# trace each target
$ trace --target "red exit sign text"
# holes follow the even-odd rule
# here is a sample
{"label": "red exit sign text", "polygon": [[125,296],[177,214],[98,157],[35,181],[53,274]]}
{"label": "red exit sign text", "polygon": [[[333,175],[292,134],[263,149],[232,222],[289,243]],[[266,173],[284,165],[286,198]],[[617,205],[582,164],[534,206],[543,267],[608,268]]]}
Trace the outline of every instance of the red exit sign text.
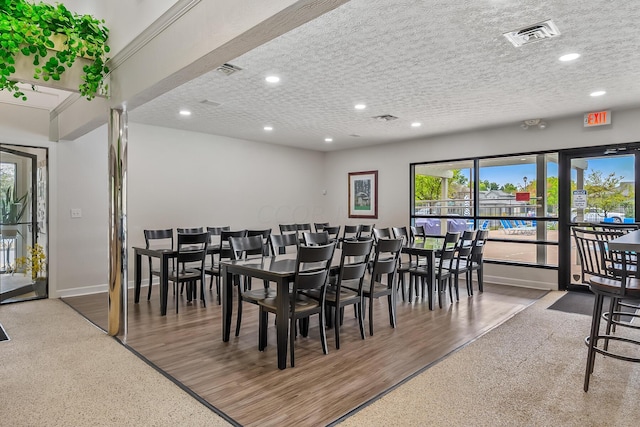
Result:
{"label": "red exit sign text", "polygon": [[607,125],[611,124],[611,112],[608,110],[604,111],[594,112],[584,114],[584,127],[591,127],[596,126]]}

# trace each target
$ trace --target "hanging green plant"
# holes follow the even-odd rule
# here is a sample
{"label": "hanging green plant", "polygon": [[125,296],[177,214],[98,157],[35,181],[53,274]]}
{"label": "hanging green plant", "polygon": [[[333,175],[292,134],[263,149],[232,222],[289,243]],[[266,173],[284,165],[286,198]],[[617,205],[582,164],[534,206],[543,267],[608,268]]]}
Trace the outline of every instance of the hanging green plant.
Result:
{"label": "hanging green plant", "polygon": [[72,67],[78,58],[89,59],[83,67],[82,81],[78,88],[81,95],[90,100],[107,90],[104,82],[109,70],[106,63],[110,49],[107,43],[109,30],[103,25],[105,20],[99,20],[89,15],[80,15],[70,11],[62,4],[51,5],[42,2],[35,4],[22,0],[0,0],[0,90],[12,91],[15,98],[27,99],[18,85],[19,81],[13,77],[16,72],[16,61],[21,56],[28,57],[34,66],[33,78],[47,82],[51,80],[57,81],[65,71]]}

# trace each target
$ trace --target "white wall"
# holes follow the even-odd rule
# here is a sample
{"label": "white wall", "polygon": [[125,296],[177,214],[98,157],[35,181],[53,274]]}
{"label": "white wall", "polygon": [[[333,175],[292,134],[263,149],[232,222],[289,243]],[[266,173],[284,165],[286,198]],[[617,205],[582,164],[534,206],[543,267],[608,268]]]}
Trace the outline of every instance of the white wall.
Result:
{"label": "white wall", "polygon": [[[640,141],[640,109],[614,112],[611,126],[587,129],[583,127],[581,116],[550,121],[546,130],[533,129],[523,130],[517,125],[439,136],[423,140],[344,151],[331,152],[326,155],[328,192],[325,203],[332,222],[357,224],[364,221],[348,218],[346,205],[348,194],[347,178],[348,172],[378,170],[379,190],[379,218],[374,221],[378,227],[409,225],[410,188],[409,164],[414,163],[516,153],[520,153]],[[550,270],[488,265],[486,274],[487,279],[495,282],[517,284],[530,287],[557,288],[557,272]]]}
{"label": "white wall", "polygon": [[[322,153],[268,145],[223,137],[130,123],[129,128],[128,165],[128,246],[144,246],[143,229],[228,225],[234,228],[277,228],[279,223],[310,222],[324,218],[321,192],[324,187],[324,166]],[[73,295],[107,290],[108,223],[107,130],[104,126],[75,141],[64,141],[59,144],[59,224],[60,236],[58,247],[60,252],[58,296]],[[82,208],[82,219],[70,219],[70,208]],[[133,281],[133,252],[130,252],[129,282]]]}

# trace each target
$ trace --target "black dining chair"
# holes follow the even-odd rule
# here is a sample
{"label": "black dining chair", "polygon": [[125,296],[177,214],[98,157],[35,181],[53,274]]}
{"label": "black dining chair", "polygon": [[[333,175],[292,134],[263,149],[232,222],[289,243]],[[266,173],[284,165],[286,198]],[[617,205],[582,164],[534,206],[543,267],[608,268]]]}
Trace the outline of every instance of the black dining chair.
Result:
{"label": "black dining chair", "polygon": [[248,234],[246,229],[240,230],[222,230],[220,233],[220,249],[214,253],[211,265],[205,265],[205,274],[211,276],[211,280],[216,279],[217,303],[220,304],[220,276],[221,272],[220,265],[220,260],[230,260],[234,258],[229,243],[229,239],[232,237],[244,237]]}
{"label": "black dining chair", "polygon": [[269,239],[272,253],[274,255],[290,253],[295,253],[299,246],[299,242],[297,234],[282,234],[278,235],[274,234],[271,234]]}
{"label": "black dining chair", "polygon": [[351,240],[352,241],[354,240],[358,240],[358,238],[360,234],[360,225],[345,225],[343,229],[343,233],[341,239],[340,237],[340,242]]}
{"label": "black dining chair", "polygon": [[[201,233],[178,233],[177,238],[177,249],[176,268],[168,273],[168,280],[177,284],[187,284],[187,301],[190,303],[192,299],[197,298],[197,290],[196,283],[200,281],[201,297],[202,304],[206,306],[204,293],[205,269],[205,261],[210,237],[208,232]],[[176,314],[179,307],[178,301],[179,297],[176,291]]]}
{"label": "black dining chair", "polygon": [[[297,335],[297,327],[296,322],[301,319],[308,319],[310,315],[319,314],[319,329],[322,348],[324,354],[328,354],[325,326],[325,300],[328,277],[335,248],[335,243],[320,246],[301,246],[297,253],[295,275],[292,292],[290,298],[289,320],[290,358],[291,367],[295,367],[295,339]],[[259,309],[259,351],[264,350],[267,344],[267,313],[277,313],[275,297],[258,301]],[[314,289],[320,295],[318,299],[309,297],[308,293]]]}
{"label": "black dining chair", "polygon": [[314,246],[325,245],[330,243],[330,238],[328,232],[325,231],[321,232],[316,232],[314,233],[306,231],[302,233],[303,239],[303,244],[306,246]]}
{"label": "black dining chair", "polygon": [[203,227],[193,227],[191,228],[177,228],[177,233],[186,234],[193,234],[205,232]]}
{"label": "black dining chair", "polygon": [[314,223],[314,227],[316,232],[319,232],[324,231],[324,228],[329,226],[331,224],[327,222],[325,223]]}
{"label": "black dining chair", "polygon": [[[252,290],[250,278],[245,277],[238,281],[238,296],[236,330],[235,335],[239,336],[242,318],[242,310],[243,302],[246,302],[257,305],[259,301],[268,298],[276,298],[276,290],[269,287],[269,282],[265,280],[263,283],[263,288]],[[264,246],[263,237],[260,233],[255,235],[243,237],[230,237],[229,242],[232,254],[232,259],[237,260],[247,260],[256,259],[259,263],[264,255]]]}
{"label": "black dining chair", "polygon": [[341,226],[326,226],[323,231],[325,231],[329,234],[329,238],[331,242],[337,242],[340,240],[340,236]]}
{"label": "black dining chair", "polygon": [[[343,242],[341,253],[340,269],[332,284],[327,289],[325,300],[326,305],[334,316],[332,321],[334,329],[336,350],[340,348],[340,330],[343,323],[344,315],[344,308],[350,305],[354,305],[358,320],[361,338],[365,340],[363,303],[364,293],[357,291],[363,287],[366,272],[373,246],[373,239],[359,241],[349,241]],[[351,284],[351,289],[342,285]]]}
{"label": "black dining chair", "polygon": [[[410,269],[418,266],[418,257],[407,254],[401,253],[399,260],[399,264],[397,272],[398,276],[398,282],[401,292],[403,301],[407,301],[406,297],[408,290],[412,285],[411,280],[407,287],[406,284],[405,279],[408,275],[410,280],[412,278],[408,274]],[[406,227],[392,227],[393,236],[394,238],[403,240],[403,245],[407,245],[411,243],[412,239]]]}
{"label": "black dining chair", "polygon": [[[212,226],[214,227],[207,226],[207,232],[209,233],[210,237],[209,247],[220,247],[221,241],[220,236],[223,231],[230,231],[230,226]],[[210,269],[215,263],[215,252],[210,251],[210,256],[208,257],[208,261],[205,265],[205,270]],[[220,285],[219,280],[216,280],[216,290],[219,300],[220,290]],[[213,286],[215,276],[211,275],[209,286],[209,290],[211,290]]]}
{"label": "black dining chair", "polygon": [[[159,248],[172,251],[174,247],[173,229],[171,229],[144,230],[145,246],[148,249],[154,248],[153,249]],[[149,271],[148,296],[148,300],[150,300],[152,290],[153,276],[160,276],[160,267],[153,264],[152,257],[148,257]]]}
{"label": "black dining chair", "polygon": [[[588,348],[583,390],[588,392],[590,379],[594,371],[596,354],[601,354],[609,358],[638,363],[640,359],[638,351],[640,344],[636,334],[625,334],[615,328],[618,326],[627,331],[631,329],[640,330],[640,326],[636,323],[640,318],[638,311],[628,312],[621,311],[619,302],[624,300],[635,306],[640,302],[640,280],[637,276],[637,257],[635,252],[619,251],[611,248],[611,241],[625,235],[625,230],[606,230],[596,227],[592,229],[573,227],[573,233],[583,272],[588,278],[589,288],[595,294],[590,333],[585,342]],[[601,327],[602,318],[606,321],[606,329],[602,332]],[[609,311],[604,310],[605,299],[609,300]]]}
{"label": "black dining chair", "polygon": [[363,309],[364,307],[364,299],[368,300],[369,333],[372,337],[374,331],[373,324],[374,300],[387,295],[390,325],[394,328],[396,327],[396,295],[397,291],[395,278],[398,264],[398,260],[402,247],[402,239],[395,239],[381,238],[375,243],[374,254],[375,252],[371,273],[367,275],[367,279],[362,285],[357,287],[351,284],[343,284],[347,289],[356,290],[363,299]]}
{"label": "black dining chair", "polygon": [[263,252],[264,256],[268,256],[270,252],[269,242],[269,238],[273,229],[269,228],[268,229],[254,230],[250,230],[252,229],[247,230],[247,236],[249,237],[258,235],[262,237],[263,241]]}
{"label": "black dining chair", "polygon": [[[452,289],[452,281],[455,292],[456,301],[459,301],[459,278],[461,274],[466,274],[471,264],[471,256],[476,239],[476,230],[466,230],[463,231],[457,246],[454,260],[450,261],[448,268],[453,278],[453,280],[449,280],[448,286],[450,299],[453,300]],[[470,282],[467,280],[467,292],[468,296],[472,295],[470,288]]]}
{"label": "black dining chair", "polygon": [[466,281],[469,295],[473,295],[473,273],[475,270],[478,283],[478,289],[481,294],[483,291],[483,265],[484,267],[483,256],[490,230],[482,229],[477,231],[476,235],[466,269]]}
{"label": "black dining chair", "polygon": [[375,227],[375,224],[361,224],[360,227],[360,231],[358,235],[358,239],[361,240],[367,240],[373,238],[372,232]]}
{"label": "black dining chair", "polygon": [[[457,246],[460,236],[460,232],[448,232],[445,236],[442,246],[438,253],[440,255],[436,258],[436,263],[433,267],[435,270],[436,290],[438,297],[438,302],[440,309],[443,306],[442,302],[445,289],[445,281],[451,280],[452,274],[450,269],[451,263],[455,257]],[[431,283],[431,272],[426,265],[420,265],[410,269],[409,274],[414,277],[409,279],[411,283],[415,284],[416,290],[420,284],[422,298],[427,298],[429,309],[433,310],[433,299],[434,283]],[[413,300],[413,287],[409,288],[409,300]]]}

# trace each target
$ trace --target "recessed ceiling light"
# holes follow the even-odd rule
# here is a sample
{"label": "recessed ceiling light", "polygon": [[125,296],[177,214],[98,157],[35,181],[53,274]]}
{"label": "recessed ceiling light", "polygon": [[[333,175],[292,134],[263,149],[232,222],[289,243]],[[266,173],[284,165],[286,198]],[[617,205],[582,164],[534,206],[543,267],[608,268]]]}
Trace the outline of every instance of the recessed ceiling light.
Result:
{"label": "recessed ceiling light", "polygon": [[273,127],[271,126],[264,126],[263,130],[264,129],[266,131],[272,131],[273,129]]}
{"label": "recessed ceiling light", "polygon": [[190,116],[192,113],[190,111],[186,110],[180,110],[179,114],[183,116]]}
{"label": "recessed ceiling light", "polygon": [[519,159],[522,161],[526,161],[528,159],[524,158]]}
{"label": "recessed ceiling light", "polygon": [[364,104],[357,104],[353,107],[357,110],[364,110],[366,107],[366,105]]}
{"label": "recessed ceiling light", "polygon": [[333,142],[333,138],[328,137],[323,140],[328,143]]}
{"label": "recessed ceiling light", "polygon": [[560,57],[559,60],[563,62],[572,61],[579,58],[580,56],[580,54],[576,53],[569,53],[571,54],[567,54]]}
{"label": "recessed ceiling light", "polygon": [[278,83],[280,80],[281,79],[277,76],[268,76],[264,79],[268,82],[271,83]]}
{"label": "recessed ceiling light", "polygon": [[595,97],[601,96],[607,93],[605,92],[607,91],[601,90],[599,91],[595,91],[590,94],[590,96]]}
{"label": "recessed ceiling light", "polygon": [[411,123],[411,126],[414,127],[420,127],[421,125],[421,123],[419,122],[415,122]]}

